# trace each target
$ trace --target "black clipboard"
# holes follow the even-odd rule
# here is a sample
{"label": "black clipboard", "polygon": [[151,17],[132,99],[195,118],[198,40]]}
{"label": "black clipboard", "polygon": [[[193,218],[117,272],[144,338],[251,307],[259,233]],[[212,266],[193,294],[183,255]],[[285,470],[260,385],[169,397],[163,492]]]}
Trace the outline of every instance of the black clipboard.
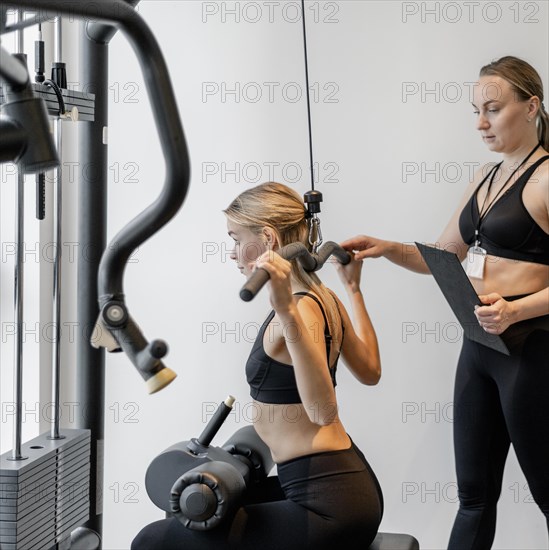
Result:
{"label": "black clipboard", "polygon": [[474,305],[482,305],[456,254],[433,247],[415,242],[417,247],[446,299],[461,325],[467,338],[506,355],[511,355],[501,336],[487,333],[479,324],[474,312]]}

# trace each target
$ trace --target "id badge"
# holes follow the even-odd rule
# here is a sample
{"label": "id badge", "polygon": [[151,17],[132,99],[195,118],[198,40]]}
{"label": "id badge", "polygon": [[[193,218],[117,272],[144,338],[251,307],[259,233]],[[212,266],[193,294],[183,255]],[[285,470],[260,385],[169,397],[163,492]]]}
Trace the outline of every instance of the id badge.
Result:
{"label": "id badge", "polygon": [[482,248],[478,246],[473,246],[468,249],[465,270],[466,274],[471,278],[482,279],[484,274],[484,269],[487,252]]}

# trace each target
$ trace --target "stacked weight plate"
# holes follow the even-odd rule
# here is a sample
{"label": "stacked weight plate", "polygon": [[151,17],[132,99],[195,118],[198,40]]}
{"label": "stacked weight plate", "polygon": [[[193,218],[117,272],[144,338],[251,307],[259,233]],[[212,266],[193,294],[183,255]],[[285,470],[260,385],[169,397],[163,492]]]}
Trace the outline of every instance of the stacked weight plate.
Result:
{"label": "stacked weight plate", "polygon": [[89,516],[90,450],[90,430],[60,430],[65,439],[49,440],[49,434],[43,434],[22,445],[22,454],[27,460],[10,461],[12,455],[11,451],[0,456],[0,549],[5,550],[16,550],[47,549],[67,538],[74,529],[88,520]]}

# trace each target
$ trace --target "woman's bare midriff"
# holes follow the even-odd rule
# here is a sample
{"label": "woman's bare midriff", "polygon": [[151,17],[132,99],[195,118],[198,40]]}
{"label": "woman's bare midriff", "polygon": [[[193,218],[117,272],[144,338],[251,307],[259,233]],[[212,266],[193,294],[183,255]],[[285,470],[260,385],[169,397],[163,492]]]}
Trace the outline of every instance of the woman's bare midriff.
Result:
{"label": "woman's bare midriff", "polygon": [[337,406],[333,404],[333,412],[332,421],[328,424],[321,426],[312,422],[302,404],[269,404],[254,401],[254,426],[259,436],[270,449],[274,462],[279,463],[301,456],[320,452],[346,449],[351,446],[351,442],[337,414]]}
{"label": "woman's bare midriff", "polygon": [[482,279],[471,278],[471,281],[478,295],[484,295],[495,292],[504,297],[531,294],[535,293],[549,286],[549,266],[545,265],[504,258],[488,255],[486,258],[484,278]]}

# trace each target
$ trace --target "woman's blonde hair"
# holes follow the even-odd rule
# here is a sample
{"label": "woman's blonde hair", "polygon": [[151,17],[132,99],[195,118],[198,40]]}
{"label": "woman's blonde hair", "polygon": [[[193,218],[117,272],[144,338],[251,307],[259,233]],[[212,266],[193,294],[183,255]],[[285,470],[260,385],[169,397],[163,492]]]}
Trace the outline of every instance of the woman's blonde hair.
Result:
{"label": "woman's blonde hair", "polygon": [[505,56],[481,68],[479,76],[485,76],[489,75],[498,76],[509,82],[520,100],[525,101],[536,95],[540,101],[537,119],[538,131],[538,138],[544,149],[549,151],[549,116],[543,103],[544,99],[543,85],[540,77],[538,73],[530,64],[523,60],[513,56]]}
{"label": "woman's blonde hair", "polygon": [[[299,194],[284,184],[273,182],[267,182],[247,190],[238,195],[224,211],[229,220],[236,224],[244,227],[256,234],[260,235],[264,227],[270,227],[276,234],[280,247],[297,242],[303,243],[310,251],[308,223],[305,216],[306,208]],[[290,261],[292,268],[292,273],[296,280],[318,296],[323,304],[328,321],[330,333],[334,341],[341,342],[341,318],[335,298],[323,284],[315,273],[307,273],[296,259]]]}

